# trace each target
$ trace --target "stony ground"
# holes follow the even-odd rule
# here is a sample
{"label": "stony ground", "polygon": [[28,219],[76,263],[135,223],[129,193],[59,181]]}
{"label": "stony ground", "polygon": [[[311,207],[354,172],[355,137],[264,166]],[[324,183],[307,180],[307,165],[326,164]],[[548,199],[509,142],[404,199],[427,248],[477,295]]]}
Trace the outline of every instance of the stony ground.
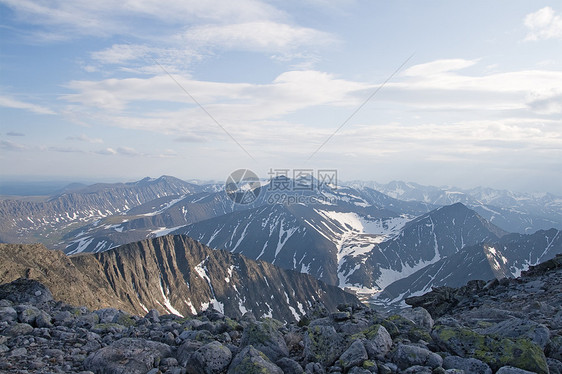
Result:
{"label": "stony ground", "polygon": [[396,315],[384,315],[362,305],[340,305],[337,312],[330,313],[320,304],[297,324],[285,325],[273,319],[257,319],[249,312],[237,321],[211,309],[189,318],[150,312],[143,317],[132,316],[116,309],[91,310],[54,301],[48,289],[36,281],[22,279],[0,286],[0,373],[66,373],[70,372],[123,373],[368,373],[392,374],[397,373],[459,374],[463,373],[502,374],[516,374],[528,371],[544,374],[562,372],[562,255],[554,260],[531,271],[521,279],[496,282],[474,282],[460,289],[439,289],[408,302],[422,307],[407,309]]}

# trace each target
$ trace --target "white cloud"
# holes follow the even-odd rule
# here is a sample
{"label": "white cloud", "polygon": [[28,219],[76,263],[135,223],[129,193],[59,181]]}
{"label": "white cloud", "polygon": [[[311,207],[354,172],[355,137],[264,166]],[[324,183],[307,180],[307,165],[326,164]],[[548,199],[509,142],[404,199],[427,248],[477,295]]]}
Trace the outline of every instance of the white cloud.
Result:
{"label": "white cloud", "polygon": [[91,53],[91,57],[95,60],[101,63],[106,64],[120,64],[141,58],[147,54],[147,47],[140,45],[118,44],[113,44],[110,48],[95,52]]}
{"label": "white cloud", "polygon": [[[220,118],[236,118],[240,120],[259,120],[279,117],[297,110],[319,105],[357,105],[359,101],[356,94],[369,89],[373,89],[371,85],[340,79],[326,73],[315,71],[290,71],[279,75],[269,84],[227,83],[192,80],[179,75],[173,75],[175,79],[199,102]],[[126,111],[129,105],[140,102],[164,102],[181,103],[180,111],[194,104],[189,96],[184,93],[168,75],[146,78],[110,79],[99,81],[73,81],[66,86],[77,93],[61,96],[67,101],[85,106],[118,112]],[[166,116],[165,113],[146,113],[148,118]],[[197,117],[202,111],[196,107],[189,118]]]}
{"label": "white cloud", "polygon": [[48,114],[52,115],[57,113],[48,108],[38,105],[22,101],[6,96],[0,96],[0,106],[10,108],[27,110],[39,114]]}
{"label": "white cloud", "polygon": [[195,27],[187,30],[184,35],[185,42],[190,43],[195,43],[201,46],[218,46],[222,48],[241,50],[252,50],[274,52],[278,53],[291,51],[306,46],[318,46],[330,44],[335,41],[335,38],[329,34],[314,29],[296,26],[270,21],[255,21],[251,22],[222,25],[207,25]]}
{"label": "white cloud", "polygon": [[403,103],[409,106],[421,108],[460,110],[466,109],[477,110],[493,110],[497,111],[537,109],[536,113],[553,112],[557,106],[549,105],[546,111],[544,105],[537,105],[538,100],[555,104],[557,98],[562,94],[562,72],[550,70],[526,70],[480,74],[463,74],[459,70],[466,67],[475,65],[478,60],[438,60],[429,63],[413,66],[405,71],[400,82],[390,82],[385,89],[384,99]]}
{"label": "white cloud", "polygon": [[6,140],[0,140],[0,148],[5,150],[12,151],[18,151],[25,150],[27,147],[21,144]]}
{"label": "white cloud", "polygon": [[427,63],[415,65],[407,69],[403,73],[403,75],[416,77],[414,76],[424,77],[456,71],[475,65],[479,60],[451,59],[440,59],[442,60],[437,60]]}
{"label": "white cloud", "polygon": [[91,138],[83,134],[82,134],[78,136],[71,136],[67,137],[67,140],[71,140],[84,142],[91,143],[103,143],[103,140],[99,138]]}
{"label": "white cloud", "polygon": [[529,41],[533,41],[551,39],[562,39],[562,16],[556,13],[552,8],[547,6],[533,13],[528,14],[525,18],[524,23],[529,30],[525,40]]}
{"label": "white cloud", "polygon": [[226,19],[237,22],[259,19],[284,18],[285,14],[265,2],[254,0],[239,0],[235,2],[227,0],[171,0],[164,3],[157,0],[118,1],[104,0],[97,1],[81,0],[68,1],[64,0],[46,0],[39,2],[31,0],[0,0],[5,5],[13,10],[18,18],[27,22],[44,27],[44,36],[53,40],[72,38],[83,35],[106,36],[118,34],[126,34],[135,35],[134,29],[137,25],[148,27],[146,20],[154,20],[161,21],[160,25],[151,31],[155,32],[165,27],[164,23],[181,26],[195,21],[218,22]]}

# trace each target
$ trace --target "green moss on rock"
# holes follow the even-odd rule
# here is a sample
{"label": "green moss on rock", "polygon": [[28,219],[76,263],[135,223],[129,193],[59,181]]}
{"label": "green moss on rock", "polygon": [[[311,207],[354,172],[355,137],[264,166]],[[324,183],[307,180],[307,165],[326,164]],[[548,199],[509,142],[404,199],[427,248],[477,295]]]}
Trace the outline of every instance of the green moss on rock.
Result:
{"label": "green moss on rock", "polygon": [[503,338],[496,335],[486,335],[480,334],[465,328],[458,328],[439,325],[433,329],[432,336],[437,345],[443,349],[453,354],[463,357],[470,357],[478,359],[487,363],[494,371],[503,366],[508,365],[535,372],[541,374],[548,374],[549,372],[545,356],[541,348],[527,339],[513,339]]}

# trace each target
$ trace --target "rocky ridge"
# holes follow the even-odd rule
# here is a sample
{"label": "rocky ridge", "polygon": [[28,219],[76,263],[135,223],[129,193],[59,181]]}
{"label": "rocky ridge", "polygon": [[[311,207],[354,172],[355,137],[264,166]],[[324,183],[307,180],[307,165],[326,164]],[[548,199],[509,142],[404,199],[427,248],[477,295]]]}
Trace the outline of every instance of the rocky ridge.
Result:
{"label": "rocky ridge", "polygon": [[211,308],[187,318],[171,315],[161,315],[153,309],[141,318],[109,307],[94,311],[53,300],[50,291],[38,281],[22,279],[0,286],[0,370],[15,373],[60,373],[64,372],[109,373],[358,373],[400,374],[405,373],[450,374],[472,373],[493,374],[560,373],[562,366],[562,313],[561,309],[562,259],[561,255],[530,270],[519,279],[485,283],[473,282],[459,289],[437,289],[426,295],[408,301],[412,304],[425,306],[430,311],[418,306],[395,315],[385,315],[360,304],[341,304],[336,312],[330,312],[320,304],[315,304],[298,323],[285,324],[270,318],[257,319],[250,311],[239,318],[231,318]]}
{"label": "rocky ridge", "polygon": [[184,316],[196,314],[211,305],[218,310],[232,317],[240,317],[248,310],[252,310],[257,317],[272,317],[285,322],[298,321],[315,302],[323,302],[329,310],[335,310],[338,304],[359,302],[356,297],[334,286],[327,285],[309,275],[285,270],[263,261],[254,261],[241,255],[212,249],[186,236],[178,235],[169,235],[132,243],[100,253],[90,253],[68,256],[59,251],[51,251],[40,245],[0,244],[0,283],[6,283],[22,277],[35,279],[47,285],[58,300],[95,309],[110,307],[122,309],[132,314],[144,314],[150,309],[155,309],[162,313],[173,313]]}

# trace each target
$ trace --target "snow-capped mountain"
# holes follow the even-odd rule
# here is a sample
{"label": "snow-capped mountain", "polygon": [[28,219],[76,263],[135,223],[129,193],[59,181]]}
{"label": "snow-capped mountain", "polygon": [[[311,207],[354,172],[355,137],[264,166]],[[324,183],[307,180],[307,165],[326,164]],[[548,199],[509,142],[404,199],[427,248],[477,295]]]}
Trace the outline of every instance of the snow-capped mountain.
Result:
{"label": "snow-capped mountain", "polygon": [[351,182],[350,186],[372,188],[396,199],[407,201],[417,201],[435,205],[449,205],[457,202],[461,202],[477,212],[483,217],[496,225],[509,232],[532,233],[541,229],[557,228],[562,230],[562,197],[547,193],[530,194],[480,187],[469,189],[462,189],[454,187],[445,187],[425,186],[410,182],[394,181],[386,184],[381,184],[374,182]]}
{"label": "snow-capped mountain", "polygon": [[353,257],[340,271],[346,279],[346,284],[355,287],[380,291],[393,282],[408,276],[417,271],[444,258],[460,251],[463,247],[489,241],[494,241],[507,233],[488,222],[476,213],[460,203],[443,207],[421,216],[407,223],[398,235],[377,245],[369,252]]}
{"label": "snow-capped mountain", "polygon": [[108,184],[102,183],[84,187],[76,187],[41,202],[13,200],[0,200],[0,241],[7,242],[27,243],[40,241],[55,249],[64,234],[77,227],[81,227],[105,217],[117,215],[145,203],[169,196],[187,195],[200,191],[200,187],[169,176],[163,176],[156,179],[146,178],[136,182]]}
{"label": "snow-capped mountain", "polygon": [[411,296],[416,296],[429,292],[432,288],[441,286],[458,287],[463,285],[470,280],[480,279],[487,280],[495,278],[517,277],[531,266],[555,257],[557,253],[562,253],[562,232],[555,229],[546,231],[542,230],[530,235],[518,234],[510,234],[504,236],[496,242],[484,243],[468,246],[457,252],[421,269],[409,276],[399,280],[387,286],[376,298],[376,303],[387,304],[400,301]]}

